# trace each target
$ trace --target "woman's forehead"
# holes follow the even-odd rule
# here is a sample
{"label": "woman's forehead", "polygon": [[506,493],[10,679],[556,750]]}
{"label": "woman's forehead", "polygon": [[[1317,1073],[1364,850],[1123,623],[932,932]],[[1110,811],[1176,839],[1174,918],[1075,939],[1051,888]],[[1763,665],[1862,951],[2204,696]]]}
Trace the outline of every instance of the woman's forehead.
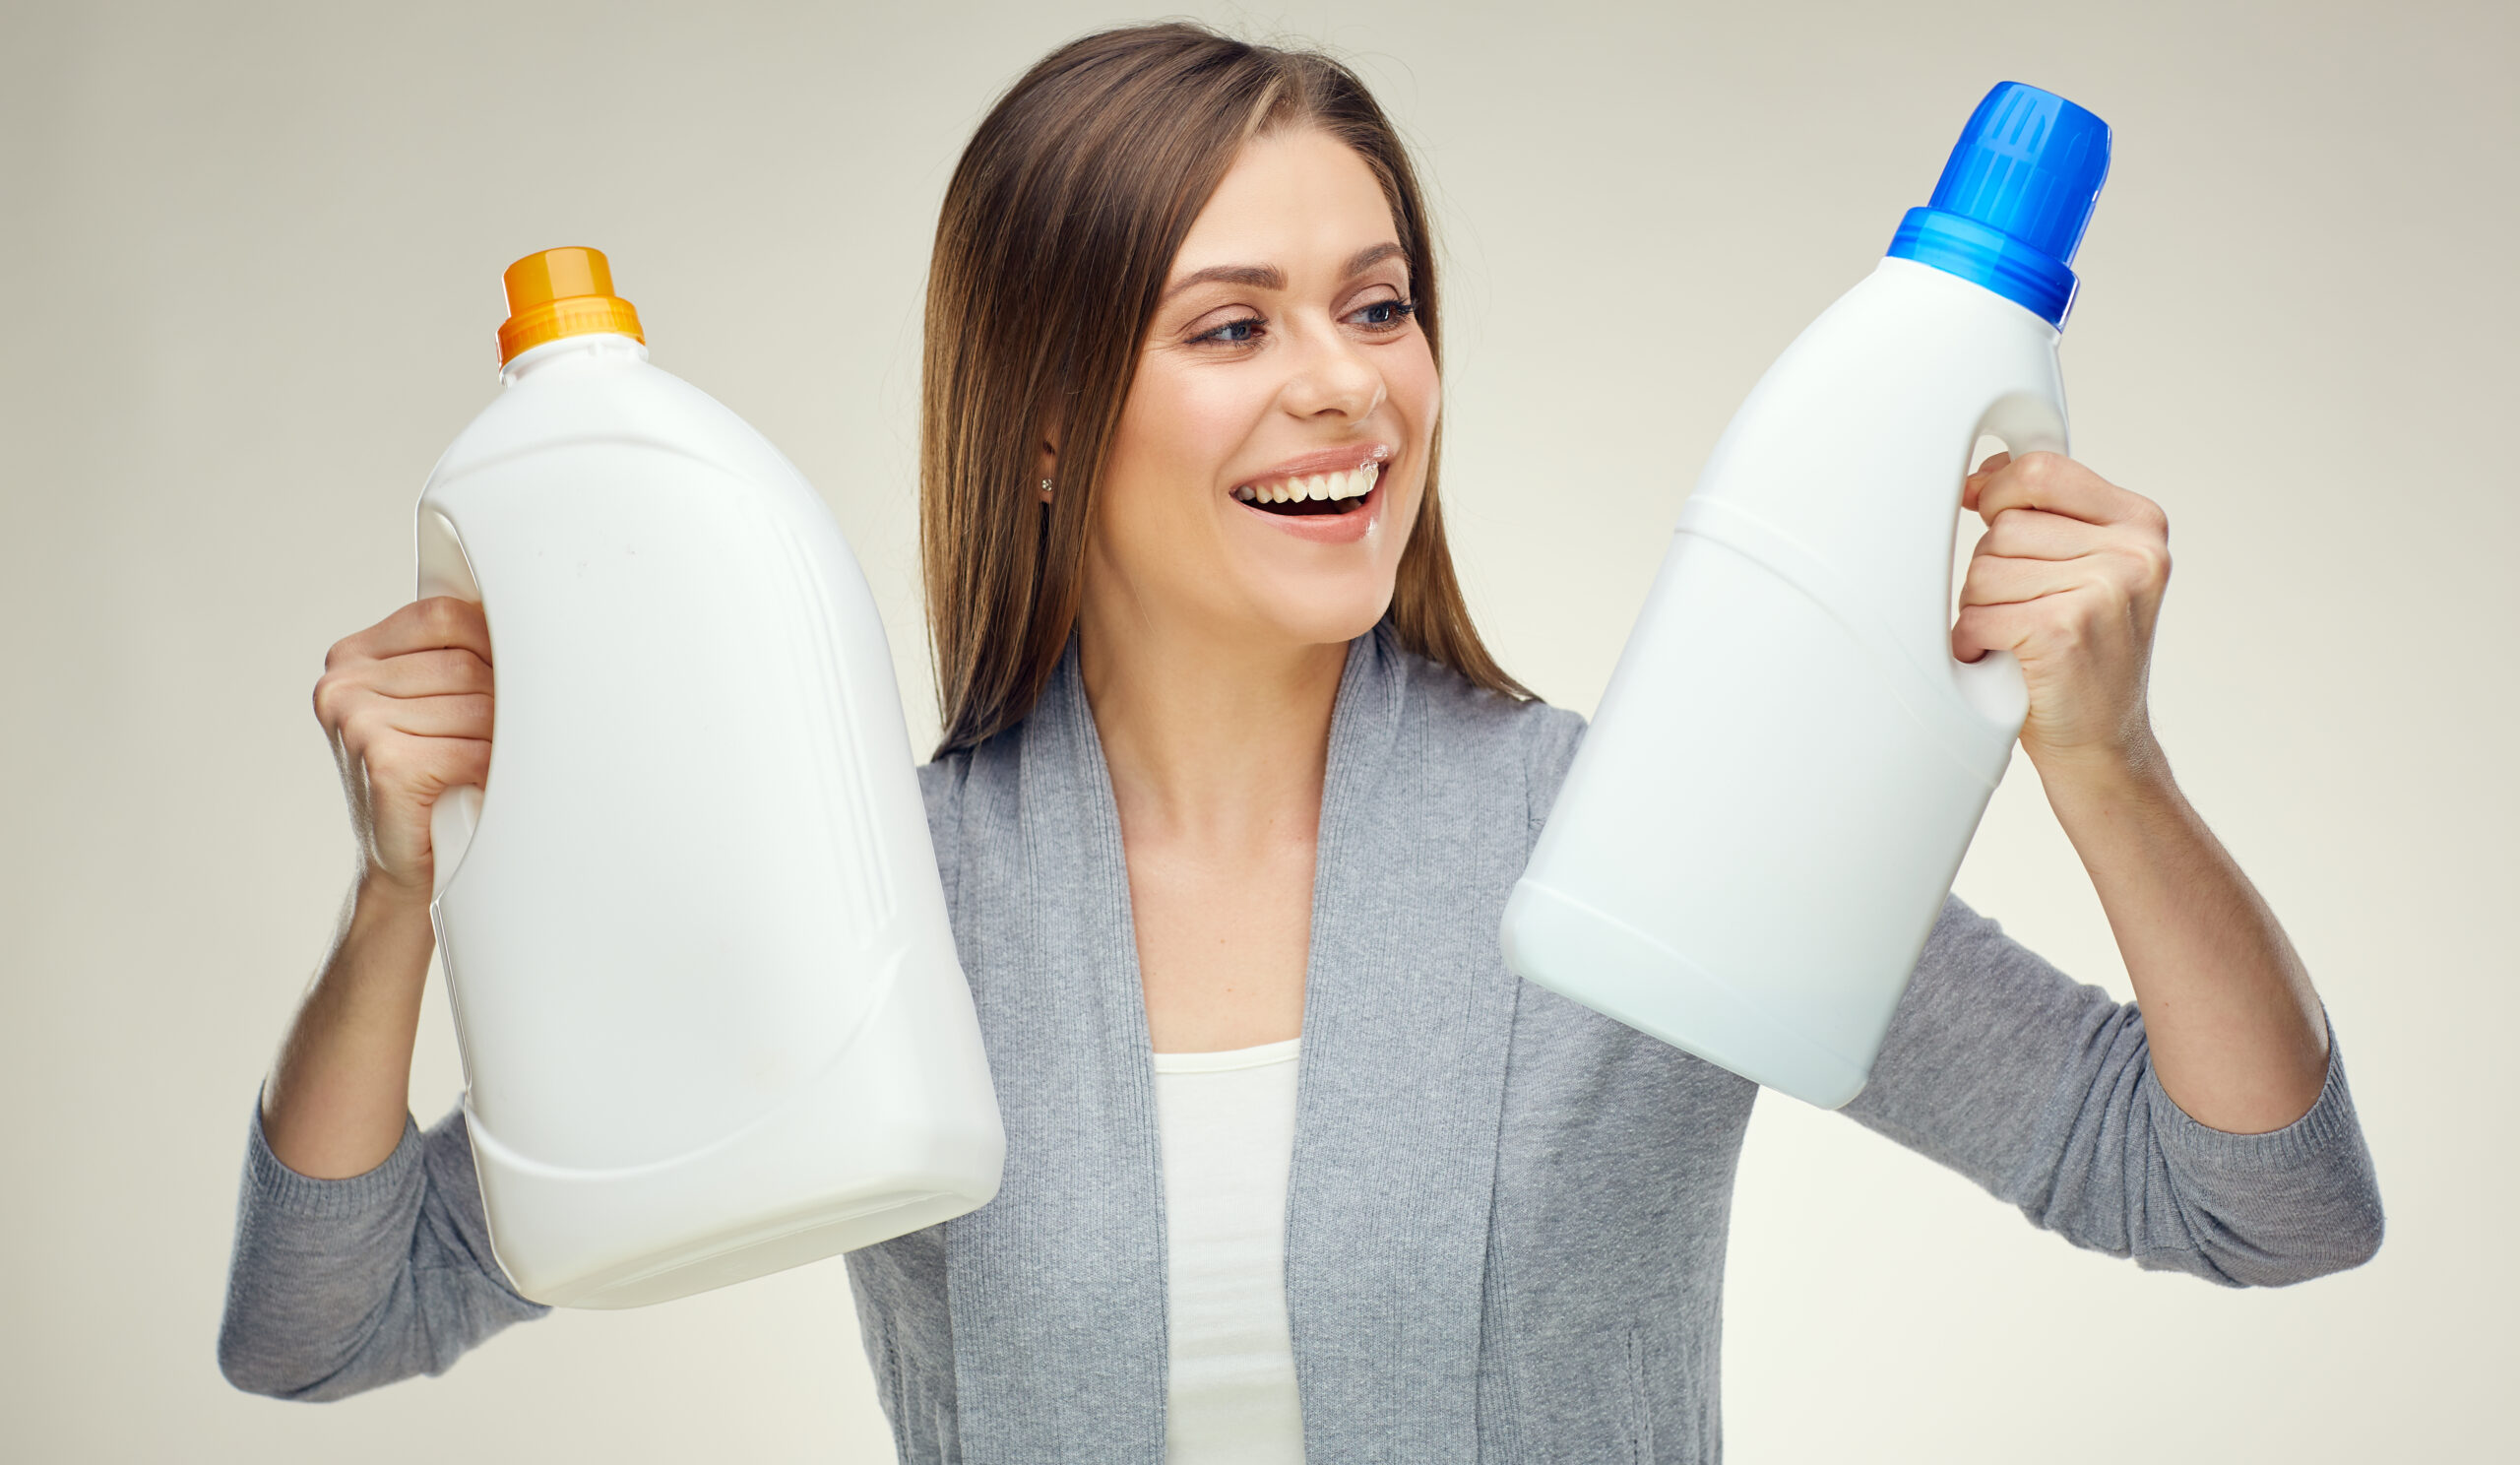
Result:
{"label": "woman's forehead", "polygon": [[1354,150],[1317,128],[1256,138],[1246,144],[1183,239],[1166,286],[1167,292],[1213,278],[1264,288],[1286,288],[1309,277],[1327,277],[1331,284],[1398,256],[1405,267],[1388,202],[1371,168]]}

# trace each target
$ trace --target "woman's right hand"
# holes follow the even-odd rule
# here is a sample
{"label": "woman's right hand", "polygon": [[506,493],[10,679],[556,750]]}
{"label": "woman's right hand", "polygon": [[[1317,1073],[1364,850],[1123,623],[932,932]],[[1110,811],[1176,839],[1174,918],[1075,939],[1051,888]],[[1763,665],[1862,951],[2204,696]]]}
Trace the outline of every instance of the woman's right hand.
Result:
{"label": "woman's right hand", "polygon": [[362,882],[426,901],[432,885],[430,815],[436,799],[452,787],[486,785],[493,728],[493,680],[487,624],[479,605],[439,596],[409,604],[384,620],[333,645],[314,690],[313,706],[333,747],[364,863]]}

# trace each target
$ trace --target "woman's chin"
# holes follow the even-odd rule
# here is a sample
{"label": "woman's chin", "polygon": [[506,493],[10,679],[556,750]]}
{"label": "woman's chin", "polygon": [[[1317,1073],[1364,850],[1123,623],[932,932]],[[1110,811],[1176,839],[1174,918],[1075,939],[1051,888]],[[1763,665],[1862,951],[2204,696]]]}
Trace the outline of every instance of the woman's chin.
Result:
{"label": "woman's chin", "polygon": [[1362,584],[1321,584],[1316,580],[1297,589],[1273,585],[1268,593],[1254,597],[1258,634],[1285,644],[1301,646],[1343,644],[1370,631],[1383,615],[1394,596],[1390,577],[1377,577]]}
{"label": "woman's chin", "polygon": [[[1400,547],[1414,515],[1414,496],[1396,523],[1384,518],[1381,503],[1368,502],[1374,522],[1371,532],[1353,543],[1318,543],[1274,532],[1277,526],[1268,524],[1260,536],[1228,536],[1227,578],[1239,583],[1238,601],[1271,638],[1300,645],[1343,644],[1370,631],[1394,601]],[[1248,506],[1235,503],[1234,513],[1254,514]]]}

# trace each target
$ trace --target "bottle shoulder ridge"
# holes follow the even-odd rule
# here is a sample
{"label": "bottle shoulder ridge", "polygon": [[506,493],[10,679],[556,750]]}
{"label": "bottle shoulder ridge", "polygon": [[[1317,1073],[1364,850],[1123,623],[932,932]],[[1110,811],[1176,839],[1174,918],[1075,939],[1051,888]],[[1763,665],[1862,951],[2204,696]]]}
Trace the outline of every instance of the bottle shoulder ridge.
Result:
{"label": "bottle shoulder ridge", "polygon": [[429,487],[528,454],[591,445],[642,447],[680,455],[744,479],[804,484],[800,472],[752,424],[705,390],[648,361],[607,363],[601,370],[529,376],[505,388],[458,435],[431,470]]}

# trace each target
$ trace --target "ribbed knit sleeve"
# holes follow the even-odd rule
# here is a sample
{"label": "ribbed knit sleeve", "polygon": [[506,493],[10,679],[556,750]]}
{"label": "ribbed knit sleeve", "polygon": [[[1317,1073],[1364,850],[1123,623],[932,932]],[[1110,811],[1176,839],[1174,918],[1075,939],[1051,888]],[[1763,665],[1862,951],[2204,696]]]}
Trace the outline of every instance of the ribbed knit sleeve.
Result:
{"label": "ribbed knit sleeve", "polygon": [[2379,1246],[2384,1222],[2372,1162],[2353,1107],[2332,1028],[2325,1085],[2309,1111],[2282,1130],[2240,1135],[2207,1127],[2178,1109],[2154,1076],[2141,1011],[2067,977],[1954,896],[1947,897],[1864,1091],[1845,1110],[1853,1118],[1961,1172],[2076,1244],[2233,1286],[2280,1286],[2359,1265]]}
{"label": "ribbed knit sleeve", "polygon": [[492,1256],[461,1106],[424,1132],[410,1120],[396,1149],[378,1168],[357,1177],[321,1180],[291,1171],[273,1154],[262,1131],[259,1097],[251,1119],[219,1350],[220,1370],[236,1388],[286,1399],[327,1402],[418,1373],[442,1374],[460,1355],[510,1324],[550,1310],[514,1293]]}

